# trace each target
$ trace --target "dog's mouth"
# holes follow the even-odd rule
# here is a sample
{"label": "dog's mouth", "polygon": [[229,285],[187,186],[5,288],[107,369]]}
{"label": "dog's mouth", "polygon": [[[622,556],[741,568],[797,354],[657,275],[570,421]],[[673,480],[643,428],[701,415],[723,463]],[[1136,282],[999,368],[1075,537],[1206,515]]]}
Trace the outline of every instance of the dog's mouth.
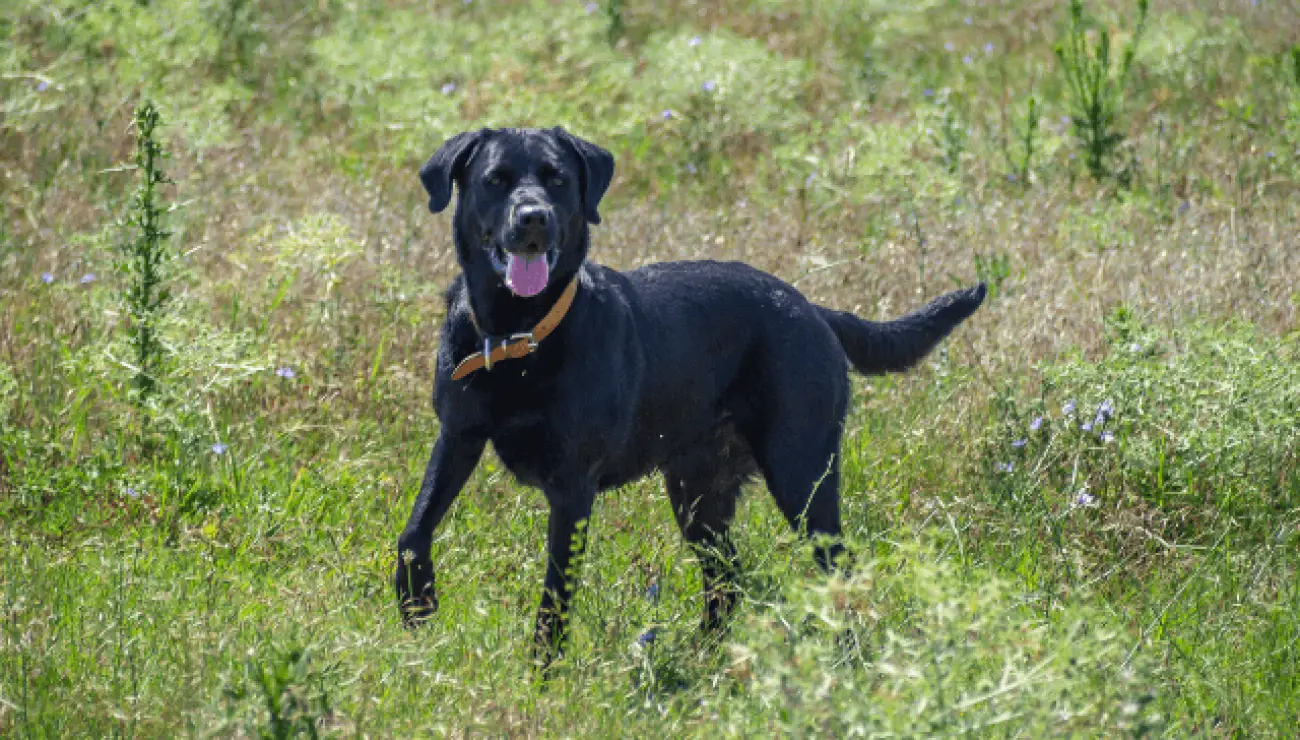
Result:
{"label": "dog's mouth", "polygon": [[537,245],[531,245],[524,251],[509,251],[494,242],[489,249],[489,256],[494,269],[503,277],[505,285],[514,293],[521,297],[532,297],[542,292],[548,283],[550,274],[558,261],[560,247],[556,246],[543,252],[537,251]]}

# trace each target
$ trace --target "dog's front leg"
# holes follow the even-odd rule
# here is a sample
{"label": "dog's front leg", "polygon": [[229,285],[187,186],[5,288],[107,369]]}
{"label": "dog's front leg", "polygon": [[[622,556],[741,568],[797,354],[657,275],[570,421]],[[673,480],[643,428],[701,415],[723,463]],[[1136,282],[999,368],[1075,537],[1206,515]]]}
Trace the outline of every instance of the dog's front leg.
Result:
{"label": "dog's front leg", "polygon": [[444,428],[440,434],[428,463],[421,487],[406,526],[398,540],[398,556],[395,577],[396,592],[403,621],[409,626],[415,626],[438,607],[430,552],[433,532],[481,458],[486,443],[485,439],[450,433]]}
{"label": "dog's front leg", "polygon": [[537,618],[535,634],[534,657],[540,667],[545,668],[563,652],[567,615],[586,543],[586,528],[591,512],[595,491],[591,487],[580,492],[571,490],[557,496],[547,492],[551,505],[548,530],[548,561],[543,592]]}

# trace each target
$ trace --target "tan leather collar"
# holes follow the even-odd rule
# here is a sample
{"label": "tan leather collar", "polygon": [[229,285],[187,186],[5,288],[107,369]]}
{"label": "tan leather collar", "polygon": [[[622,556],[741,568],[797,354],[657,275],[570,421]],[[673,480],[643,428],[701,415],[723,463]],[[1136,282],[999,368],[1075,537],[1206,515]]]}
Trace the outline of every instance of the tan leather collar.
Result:
{"label": "tan leather collar", "polygon": [[[452,380],[459,380],[482,368],[490,370],[495,363],[505,359],[516,359],[524,357],[536,350],[538,344],[557,328],[569,310],[576,295],[580,277],[577,273],[548,313],[530,332],[517,333],[501,339],[499,344],[492,346],[494,337],[484,336],[484,350],[470,355],[459,363],[452,374]],[[470,316],[477,329],[479,326],[471,306]]]}

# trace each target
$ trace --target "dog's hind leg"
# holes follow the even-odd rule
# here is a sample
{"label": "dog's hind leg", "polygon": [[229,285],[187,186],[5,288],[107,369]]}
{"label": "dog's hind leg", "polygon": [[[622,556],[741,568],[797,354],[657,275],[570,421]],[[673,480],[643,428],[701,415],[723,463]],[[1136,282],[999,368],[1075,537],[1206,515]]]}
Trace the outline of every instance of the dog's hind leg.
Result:
{"label": "dog's hind leg", "polygon": [[756,447],[756,458],[778,507],[793,529],[814,541],[814,553],[819,565],[828,571],[835,567],[845,549],[840,542],[842,528],[839,501],[839,424],[834,422],[832,429],[803,429],[785,428],[773,430]]}

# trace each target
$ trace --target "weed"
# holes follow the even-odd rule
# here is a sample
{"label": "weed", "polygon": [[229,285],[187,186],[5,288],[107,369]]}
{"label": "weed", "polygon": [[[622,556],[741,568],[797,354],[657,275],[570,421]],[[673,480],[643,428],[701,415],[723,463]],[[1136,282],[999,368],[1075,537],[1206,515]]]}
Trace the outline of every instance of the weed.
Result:
{"label": "weed", "polygon": [[1068,104],[1076,136],[1084,153],[1084,160],[1093,179],[1102,180],[1114,174],[1112,158],[1125,139],[1119,120],[1127,90],[1132,63],[1146,26],[1149,6],[1148,0],[1137,0],[1137,17],[1133,31],[1120,52],[1118,63],[1113,60],[1111,30],[1103,28],[1098,32],[1095,44],[1089,39],[1089,31],[1093,24],[1085,15],[1082,0],[1071,0],[1065,38],[1054,48],[1067,80]]}
{"label": "weed", "polygon": [[159,187],[169,182],[161,166],[167,155],[158,140],[160,116],[152,101],[145,101],[135,111],[136,145],[135,160],[139,183],[132,199],[125,224],[132,236],[121,246],[122,258],[118,266],[125,283],[123,300],[130,318],[127,329],[134,355],[133,378],[137,404],[143,404],[156,388],[163,349],[158,337],[158,323],[171,295],[167,272],[172,256],[166,242],[172,234],[164,228],[163,216],[170,210],[162,202]]}

